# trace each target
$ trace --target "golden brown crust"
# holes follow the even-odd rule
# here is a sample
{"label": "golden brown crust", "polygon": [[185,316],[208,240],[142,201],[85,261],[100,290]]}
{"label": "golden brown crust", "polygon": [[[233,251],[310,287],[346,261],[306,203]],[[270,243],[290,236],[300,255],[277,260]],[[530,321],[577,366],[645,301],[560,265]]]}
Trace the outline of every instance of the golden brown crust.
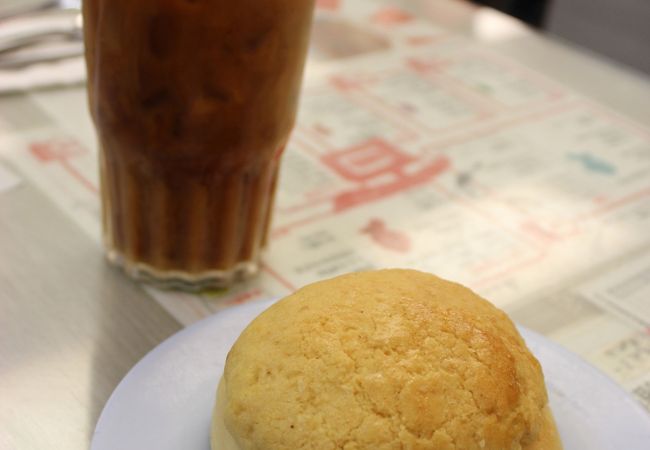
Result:
{"label": "golden brown crust", "polygon": [[312,449],[526,449],[538,439],[544,423],[547,399],[541,368],[506,315],[468,289],[425,273],[408,270],[384,270],[352,274],[313,284],[278,302],[254,320],[242,334],[229,354],[224,376],[226,397],[225,423],[242,449],[287,450]]}
{"label": "golden brown crust", "polygon": [[217,392],[217,399],[214,408],[210,431],[211,450],[240,450],[239,447],[232,436],[226,428],[224,421],[224,416],[226,400],[224,381],[221,378]]}
{"label": "golden brown crust", "polygon": [[561,442],[550,407],[547,405],[544,410],[543,420],[538,439],[533,442],[526,447],[525,450],[562,450],[562,446]]}

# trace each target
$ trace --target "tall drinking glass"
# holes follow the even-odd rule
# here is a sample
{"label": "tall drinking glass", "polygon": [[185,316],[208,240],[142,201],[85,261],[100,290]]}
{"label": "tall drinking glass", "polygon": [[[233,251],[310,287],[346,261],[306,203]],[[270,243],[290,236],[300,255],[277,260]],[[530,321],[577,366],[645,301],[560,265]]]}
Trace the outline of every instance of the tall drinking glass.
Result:
{"label": "tall drinking glass", "polygon": [[311,21],[314,0],[84,0],[83,7],[90,111],[98,133],[104,239],[108,257],[135,278],[188,289],[225,286],[256,271],[261,248],[266,244],[280,157],[294,123]]}

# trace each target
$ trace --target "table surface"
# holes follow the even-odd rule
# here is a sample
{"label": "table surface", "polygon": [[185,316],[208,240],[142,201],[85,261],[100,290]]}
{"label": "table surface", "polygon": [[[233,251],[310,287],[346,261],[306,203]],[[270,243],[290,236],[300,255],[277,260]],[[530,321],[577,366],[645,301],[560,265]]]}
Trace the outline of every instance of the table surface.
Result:
{"label": "table surface", "polygon": [[[96,421],[107,398],[125,373],[149,350],[183,326],[140,287],[106,264],[97,245],[35,184],[25,178],[19,188],[0,193],[0,343],[0,449],[87,449]],[[476,40],[498,53],[511,58],[641,123],[650,123],[650,81],[643,76],[593,56],[587,52],[547,38],[498,13],[453,1],[407,0],[392,2],[447,31]],[[46,119],[43,105],[57,100],[58,90],[37,94],[20,94],[0,98],[0,116],[11,130],[27,129]],[[351,32],[342,31],[337,37],[346,44],[336,46],[326,28],[331,25],[331,15],[326,22],[317,17],[314,32],[314,57],[310,65],[364,51],[369,43]],[[516,318],[530,317],[530,311],[514,307],[507,310]],[[6,167],[21,172],[7,158]],[[30,123],[20,123],[27,114]],[[82,86],[65,91],[82,91]]]}

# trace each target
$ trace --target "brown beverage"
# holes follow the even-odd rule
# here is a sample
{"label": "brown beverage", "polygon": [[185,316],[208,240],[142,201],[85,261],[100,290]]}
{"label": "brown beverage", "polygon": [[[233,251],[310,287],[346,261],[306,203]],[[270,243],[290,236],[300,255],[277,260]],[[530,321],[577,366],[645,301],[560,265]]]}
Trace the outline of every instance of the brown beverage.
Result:
{"label": "brown beverage", "polygon": [[104,236],[109,258],[135,277],[192,288],[225,285],[256,270],[259,253],[266,241],[277,177],[279,159],[294,123],[314,0],[84,0],[83,5],[90,110],[98,132],[99,142]]}

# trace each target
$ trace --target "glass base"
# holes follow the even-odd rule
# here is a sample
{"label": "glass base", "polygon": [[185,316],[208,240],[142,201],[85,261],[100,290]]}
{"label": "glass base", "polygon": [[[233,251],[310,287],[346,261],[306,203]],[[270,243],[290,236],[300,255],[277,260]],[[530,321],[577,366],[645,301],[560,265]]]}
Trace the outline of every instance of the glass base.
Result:
{"label": "glass base", "polygon": [[244,261],[238,263],[228,270],[213,270],[196,273],[190,273],[172,270],[159,270],[143,263],[131,261],[115,250],[107,250],[106,255],[109,262],[120,268],[132,279],[160,288],[178,290],[189,292],[198,292],[206,290],[227,288],[236,283],[249,279],[258,273],[259,265],[258,261]]}

